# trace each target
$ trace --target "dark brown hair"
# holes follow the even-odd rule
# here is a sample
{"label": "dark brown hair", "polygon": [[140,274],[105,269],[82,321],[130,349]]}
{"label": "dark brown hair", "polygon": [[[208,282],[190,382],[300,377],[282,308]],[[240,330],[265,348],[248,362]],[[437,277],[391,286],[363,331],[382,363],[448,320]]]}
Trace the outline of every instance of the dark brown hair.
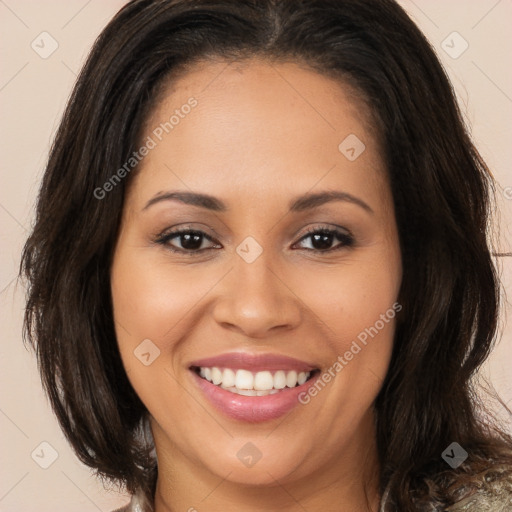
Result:
{"label": "dark brown hair", "polygon": [[[482,471],[511,470],[512,441],[506,432],[479,418],[473,376],[491,350],[497,332],[499,283],[490,248],[489,224],[494,188],[492,177],[470,140],[446,75],[426,39],[402,9],[391,0],[132,0],[120,11],[99,36],[78,79],[56,135],[38,197],[35,227],[24,249],[21,270],[29,285],[24,331],[36,350],[43,383],[61,426],[80,459],[104,477],[123,483],[130,492],[142,489],[149,498],[154,491],[157,467],[139,433],[147,412],[128,381],[117,348],[110,291],[110,264],[123,206],[124,191],[132,176],[125,178],[102,200],[94,194],[126,161],[139,146],[139,133],[162,84],[177,70],[198,61],[218,57],[231,61],[260,57],[273,61],[295,61],[355,87],[370,107],[377,126],[394,199],[404,268],[400,299],[404,309],[397,330],[389,372],[376,402],[381,492],[385,494],[386,510],[441,510],[472,490],[472,479]],[[440,453],[455,440],[470,454],[458,469],[449,468]]]}

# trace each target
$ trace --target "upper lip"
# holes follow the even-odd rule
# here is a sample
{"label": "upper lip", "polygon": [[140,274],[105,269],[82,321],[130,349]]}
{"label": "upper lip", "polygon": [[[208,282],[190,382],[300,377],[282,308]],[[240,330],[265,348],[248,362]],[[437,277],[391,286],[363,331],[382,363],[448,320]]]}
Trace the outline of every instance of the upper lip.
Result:
{"label": "upper lip", "polygon": [[269,370],[294,370],[298,372],[307,372],[312,371],[318,368],[310,363],[286,356],[277,354],[265,353],[258,354],[242,352],[233,352],[194,361],[190,363],[189,367],[212,367],[238,369],[243,369],[254,372]]}

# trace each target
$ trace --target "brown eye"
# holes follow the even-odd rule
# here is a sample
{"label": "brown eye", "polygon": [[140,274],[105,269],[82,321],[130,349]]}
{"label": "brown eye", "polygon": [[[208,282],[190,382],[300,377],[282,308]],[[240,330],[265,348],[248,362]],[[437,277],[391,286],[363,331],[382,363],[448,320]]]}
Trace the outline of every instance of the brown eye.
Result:
{"label": "brown eye", "polygon": [[[345,232],[339,230],[327,229],[324,228],[312,230],[299,241],[299,243],[310,239],[310,247],[302,247],[307,250],[321,252],[327,252],[347,247],[353,246],[354,240],[352,236]],[[332,245],[338,241],[338,243],[333,247]]]}
{"label": "brown eye", "polygon": [[203,242],[208,241],[213,242],[212,238],[207,235],[202,231],[185,229],[165,233],[156,240],[157,243],[165,246],[173,251],[185,253],[190,252],[188,253],[198,252],[212,248],[217,248],[220,246],[204,247]]}

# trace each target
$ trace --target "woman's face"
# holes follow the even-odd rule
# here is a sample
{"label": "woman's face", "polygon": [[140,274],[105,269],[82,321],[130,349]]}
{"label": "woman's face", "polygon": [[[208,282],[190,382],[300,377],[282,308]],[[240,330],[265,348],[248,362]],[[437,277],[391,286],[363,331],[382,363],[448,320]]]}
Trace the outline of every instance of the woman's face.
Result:
{"label": "woman's face", "polygon": [[149,411],[160,466],[211,475],[238,483],[280,484],[331,472],[353,478],[375,446],[372,404],[381,387],[390,361],[402,268],[392,196],[378,145],[364,106],[340,83],[292,63],[271,64],[253,60],[229,65],[221,62],[199,64],[175,82],[147,121],[141,144],[139,169],[128,190],[111,272],[111,282],[117,337],[124,366],[134,388]]}

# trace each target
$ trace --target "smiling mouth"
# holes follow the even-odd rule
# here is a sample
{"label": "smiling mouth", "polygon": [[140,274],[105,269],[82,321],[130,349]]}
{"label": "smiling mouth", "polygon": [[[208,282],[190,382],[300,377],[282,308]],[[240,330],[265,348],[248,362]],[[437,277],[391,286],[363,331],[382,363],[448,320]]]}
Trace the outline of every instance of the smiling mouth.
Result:
{"label": "smiling mouth", "polygon": [[215,367],[194,366],[190,368],[201,378],[223,389],[232,393],[244,396],[265,396],[279,393],[291,388],[294,388],[302,385],[315,376],[320,370],[305,371],[285,370],[266,370],[255,372],[244,369],[223,368]]}

